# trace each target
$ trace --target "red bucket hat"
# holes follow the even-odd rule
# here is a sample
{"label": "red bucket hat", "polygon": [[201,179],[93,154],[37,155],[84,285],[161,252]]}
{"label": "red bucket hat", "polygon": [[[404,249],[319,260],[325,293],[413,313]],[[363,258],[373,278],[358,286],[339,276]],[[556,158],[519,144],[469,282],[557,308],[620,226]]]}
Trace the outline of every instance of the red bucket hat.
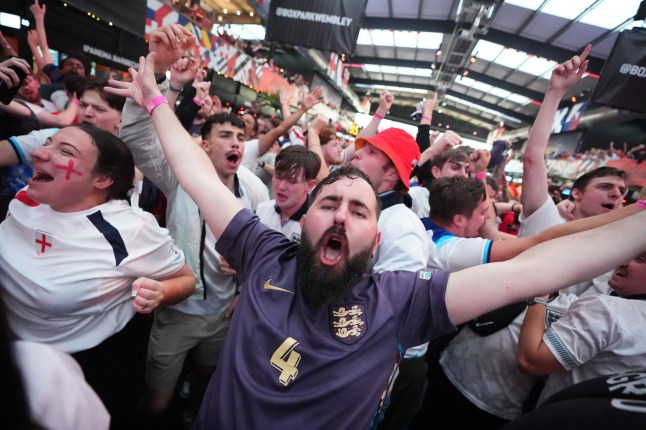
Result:
{"label": "red bucket hat", "polygon": [[399,176],[407,190],[409,189],[410,176],[413,169],[418,163],[420,156],[419,148],[414,138],[408,133],[401,129],[395,128],[389,128],[371,137],[363,138],[358,138],[355,142],[355,150],[361,149],[366,142],[371,144],[386,154],[395,166],[398,172]]}

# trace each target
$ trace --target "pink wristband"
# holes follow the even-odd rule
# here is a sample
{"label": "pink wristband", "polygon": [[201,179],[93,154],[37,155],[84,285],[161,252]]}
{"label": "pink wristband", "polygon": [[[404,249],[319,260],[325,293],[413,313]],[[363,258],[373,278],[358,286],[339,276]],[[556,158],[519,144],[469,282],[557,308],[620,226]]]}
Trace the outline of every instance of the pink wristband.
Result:
{"label": "pink wristband", "polygon": [[376,112],[372,115],[375,117],[381,120],[382,119],[385,117],[377,112]]}
{"label": "pink wristband", "polygon": [[160,105],[165,103],[168,104],[168,101],[164,96],[160,95],[151,99],[145,106],[145,107],[149,114],[153,114],[152,113],[156,107]]}
{"label": "pink wristband", "polygon": [[424,114],[421,117],[421,118],[429,121],[430,122],[432,121],[432,117],[428,115]]}
{"label": "pink wristband", "polygon": [[80,103],[78,99],[74,98],[73,97],[70,101],[71,104],[79,105]]}
{"label": "pink wristband", "polygon": [[477,179],[484,179],[486,177],[486,173],[484,172],[478,172],[474,174],[474,177]]}
{"label": "pink wristband", "polygon": [[636,203],[636,205],[643,209],[646,209],[646,200],[638,200]]}
{"label": "pink wristband", "polygon": [[202,105],[202,101],[196,97],[195,96],[192,100],[196,105],[200,106]]}

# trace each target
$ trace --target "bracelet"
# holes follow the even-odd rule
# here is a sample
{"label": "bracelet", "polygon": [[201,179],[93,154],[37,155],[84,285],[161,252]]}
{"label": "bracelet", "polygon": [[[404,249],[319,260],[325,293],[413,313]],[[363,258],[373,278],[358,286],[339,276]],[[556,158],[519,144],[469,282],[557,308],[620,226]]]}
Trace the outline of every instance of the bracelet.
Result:
{"label": "bracelet", "polygon": [[165,73],[164,73],[160,75],[155,74],[156,83],[159,85],[160,84],[164,82],[167,78]]}
{"label": "bracelet", "polygon": [[421,118],[429,121],[430,122],[432,121],[432,117],[428,115],[424,114],[421,117]]}
{"label": "bracelet", "polygon": [[548,304],[548,301],[545,299],[541,297],[532,297],[534,298],[527,299],[526,304],[529,305],[539,304],[546,305]]}
{"label": "bracelet", "polygon": [[196,105],[200,106],[202,105],[202,101],[196,97],[195,96],[192,100]]}
{"label": "bracelet", "polygon": [[638,200],[636,203],[636,205],[643,209],[646,209],[646,200]]}
{"label": "bracelet", "polygon": [[486,173],[484,172],[478,172],[474,174],[474,177],[477,179],[484,179],[486,177]]}
{"label": "bracelet", "polygon": [[182,90],[180,87],[179,89],[174,87],[170,81],[169,79],[169,85],[168,89],[173,92],[178,93],[178,94],[182,92]]}
{"label": "bracelet", "polygon": [[375,117],[381,120],[385,117],[377,112],[376,112],[372,115]]}
{"label": "bracelet", "polygon": [[160,105],[165,103],[168,104],[168,101],[164,96],[161,95],[154,97],[145,105],[145,107],[149,114],[152,114],[156,107]]}

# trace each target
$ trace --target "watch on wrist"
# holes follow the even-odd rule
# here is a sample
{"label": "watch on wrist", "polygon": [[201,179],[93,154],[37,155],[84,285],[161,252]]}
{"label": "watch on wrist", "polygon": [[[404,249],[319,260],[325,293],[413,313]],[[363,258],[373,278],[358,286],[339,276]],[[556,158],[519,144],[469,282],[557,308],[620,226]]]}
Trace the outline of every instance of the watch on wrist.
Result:
{"label": "watch on wrist", "polygon": [[541,297],[533,297],[526,300],[527,305],[530,305],[538,304],[547,305],[548,303],[549,302],[545,299]]}

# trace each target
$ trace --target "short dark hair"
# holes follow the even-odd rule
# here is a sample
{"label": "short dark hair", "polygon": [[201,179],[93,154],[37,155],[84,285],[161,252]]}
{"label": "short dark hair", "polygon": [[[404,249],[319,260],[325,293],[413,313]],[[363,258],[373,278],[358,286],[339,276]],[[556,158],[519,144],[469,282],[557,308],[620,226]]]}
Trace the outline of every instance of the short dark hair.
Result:
{"label": "short dark hair", "polygon": [[88,134],[92,138],[92,142],[98,150],[98,155],[95,168],[95,172],[109,177],[114,181],[108,189],[108,200],[119,199],[127,199],[129,190],[132,188],[133,184],[135,163],[132,154],[127,146],[120,138],[109,132],[89,124],[77,124],[72,126],[80,129]]}
{"label": "short dark hair", "polygon": [[81,76],[77,74],[68,74],[63,77],[62,82],[65,89],[67,91],[70,93],[76,93],[77,99],[79,96],[79,90],[85,85],[88,80],[88,78]]}
{"label": "short dark hair", "polygon": [[469,161],[468,153],[464,150],[459,148],[452,148],[442,152],[437,156],[432,159],[431,165],[438,168],[438,169],[442,169],[444,165],[448,162],[456,162],[460,163]]}
{"label": "short dark hair", "polygon": [[471,217],[473,211],[486,197],[486,189],[481,179],[460,177],[445,177],[434,180],[431,184],[429,192],[429,201],[431,209],[431,220],[439,220],[446,224],[452,223],[454,216],[459,214]]}
{"label": "short dark hair", "polygon": [[64,66],[65,62],[72,58],[76,59],[81,62],[83,66],[85,71],[85,75],[88,76],[91,74],[91,63],[90,59],[86,55],[79,51],[69,51],[66,58],[61,61],[60,66],[61,70]]}
{"label": "short dark hair", "polygon": [[203,140],[207,140],[215,124],[222,124],[229,123],[235,127],[239,128],[244,130],[244,123],[240,117],[232,113],[226,112],[221,112],[213,115],[208,118],[205,122],[202,127],[201,134]]}
{"label": "short dark hair", "polygon": [[621,179],[625,181],[628,175],[625,171],[612,167],[606,166],[602,166],[584,174],[577,178],[573,184],[571,189],[578,189],[583,193],[587,187],[592,180],[596,178],[605,177],[615,177]]}
{"label": "short dark hair", "polygon": [[370,185],[374,193],[376,201],[376,216],[379,217],[381,210],[381,201],[376,188],[370,178],[362,171],[354,167],[348,166],[343,166],[334,170],[325,178],[318,183],[311,192],[309,196],[309,201],[310,207],[320,193],[323,187],[334,183],[345,178],[353,180],[358,179],[362,179]]}
{"label": "short dark hair", "polygon": [[107,81],[102,81],[91,78],[85,81],[79,88],[77,94],[77,98],[81,98],[86,91],[93,91],[97,92],[101,99],[107,103],[113,109],[122,112],[126,99],[125,97],[105,92],[105,87],[108,86]]}
{"label": "short dark hair", "polygon": [[321,162],[319,155],[300,145],[293,145],[281,150],[277,155],[275,161],[275,173],[292,177],[296,177],[302,170],[304,179],[308,181],[316,178],[320,170]]}

